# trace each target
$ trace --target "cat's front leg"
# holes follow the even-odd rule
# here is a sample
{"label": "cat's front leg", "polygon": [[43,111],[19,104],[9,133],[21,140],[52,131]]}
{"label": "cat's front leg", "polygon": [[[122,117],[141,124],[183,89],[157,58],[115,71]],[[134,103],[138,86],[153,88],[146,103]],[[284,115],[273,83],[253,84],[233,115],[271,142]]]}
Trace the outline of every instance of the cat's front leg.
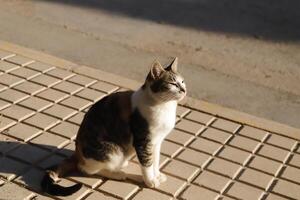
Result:
{"label": "cat's front leg", "polygon": [[157,179],[158,179],[160,183],[162,183],[166,181],[167,180],[167,176],[164,174],[160,172],[160,154],[161,146],[161,142],[160,142],[154,146],[154,174],[156,178]]}

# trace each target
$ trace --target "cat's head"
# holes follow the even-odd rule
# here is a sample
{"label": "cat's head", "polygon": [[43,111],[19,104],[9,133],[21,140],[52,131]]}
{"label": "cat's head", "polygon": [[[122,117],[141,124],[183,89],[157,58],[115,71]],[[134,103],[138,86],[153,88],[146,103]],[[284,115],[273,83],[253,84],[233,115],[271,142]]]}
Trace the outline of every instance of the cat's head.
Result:
{"label": "cat's head", "polygon": [[167,101],[174,100],[179,101],[183,99],[185,97],[186,93],[186,85],[183,78],[177,71],[177,66],[178,60],[176,57],[168,67],[164,68],[161,65],[158,61],[155,61],[151,67],[150,71],[142,88],[153,98],[156,100],[161,101]]}

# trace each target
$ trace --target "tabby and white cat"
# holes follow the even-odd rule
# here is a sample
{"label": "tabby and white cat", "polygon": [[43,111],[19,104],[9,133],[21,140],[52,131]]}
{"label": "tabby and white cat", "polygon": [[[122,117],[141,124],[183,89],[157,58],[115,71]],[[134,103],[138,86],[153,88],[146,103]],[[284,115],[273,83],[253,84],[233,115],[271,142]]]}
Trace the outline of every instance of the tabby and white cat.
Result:
{"label": "tabby and white cat", "polygon": [[82,185],[78,184],[68,187],[61,186],[56,183],[59,178],[70,172],[79,171],[89,174],[96,174],[113,179],[122,180],[126,180],[126,174],[120,170],[126,166],[133,153],[137,155],[141,168],[143,179],[145,183],[148,187],[158,187],[162,182],[166,181],[166,176],[160,172],[159,167],[160,150],[163,139],[168,135],[175,125],[177,104],[186,94],[186,87],[182,76],[177,73],[177,58],[172,62],[165,70],[158,61],[155,61],[142,87],[136,91],[117,92],[109,95],[99,101],[92,106],[86,114],[82,122],[76,138],[76,149],[73,155],[58,166],[54,166],[48,169],[41,183],[43,191],[49,194],[64,196],[69,195],[80,189]]}

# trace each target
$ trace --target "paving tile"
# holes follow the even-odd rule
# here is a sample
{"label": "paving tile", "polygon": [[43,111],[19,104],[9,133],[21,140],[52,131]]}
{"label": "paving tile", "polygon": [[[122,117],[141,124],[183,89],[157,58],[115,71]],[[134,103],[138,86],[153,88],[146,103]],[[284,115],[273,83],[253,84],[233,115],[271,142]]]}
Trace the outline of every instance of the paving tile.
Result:
{"label": "paving tile", "polygon": [[29,80],[33,82],[47,87],[51,87],[55,85],[60,82],[61,82],[61,80],[47,75],[43,74],[41,75],[40,75],[31,79],[32,80]]}
{"label": "paving tile", "polygon": [[44,169],[46,169],[52,166],[62,163],[62,161],[66,159],[66,158],[57,154],[54,154],[49,157],[41,161],[37,164],[38,166]]}
{"label": "paving tile", "polygon": [[73,94],[74,94],[79,91],[83,89],[83,87],[77,84],[72,83],[65,81],[63,81],[54,86],[52,87],[54,88],[61,91],[72,95]]}
{"label": "paving tile", "polygon": [[259,152],[258,150],[258,154],[261,155],[277,160],[283,162],[287,157],[289,153],[288,151],[281,149],[270,145],[264,144],[262,148],[260,148]]}
{"label": "paving tile", "polygon": [[[90,193],[90,189],[89,189],[84,186],[80,189],[80,190],[73,194],[69,196],[61,197],[60,198],[60,199],[65,200],[77,200],[81,199],[89,193]],[[74,182],[66,179],[62,179],[59,183],[59,185],[66,186],[64,187],[69,186],[76,184]]]}
{"label": "paving tile", "polygon": [[[9,87],[2,84],[0,84],[0,92],[8,88]],[[1,73],[0,72],[0,74],[1,74]]]}
{"label": "paving tile", "polygon": [[264,190],[268,188],[272,181],[273,178],[274,177],[261,172],[249,168],[245,169],[239,178],[239,180],[240,180],[250,184],[255,185],[264,189]]}
{"label": "paving tile", "polygon": [[82,183],[87,186],[93,188],[93,189],[100,185],[103,181],[100,176],[96,176],[86,175],[82,174],[84,175],[72,175],[68,177],[70,179],[74,181]]}
{"label": "paving tile", "polygon": [[248,200],[259,199],[263,195],[263,191],[253,187],[247,185],[242,183],[236,182],[235,182],[232,187],[231,187],[227,193],[227,194],[235,197],[241,199],[246,199],[244,200],[250,199]]}
{"label": "paving tile", "polygon": [[298,154],[294,154],[292,157],[292,158],[289,163],[290,164],[296,166],[300,168],[300,155]]}
{"label": "paving tile", "polygon": [[208,153],[212,155],[216,155],[214,154],[219,151],[219,150],[222,146],[221,144],[208,140],[204,138],[199,137],[188,146],[194,149],[202,151]]}
{"label": "paving tile", "polygon": [[204,188],[192,185],[188,188],[188,189],[184,191],[184,193],[180,196],[184,199],[189,200],[215,200],[217,199],[219,195],[216,193]]}
{"label": "paving tile", "polygon": [[176,115],[182,118],[183,117],[188,113],[190,112],[190,109],[186,108],[182,106],[177,106]]}
{"label": "paving tile", "polygon": [[14,125],[15,123],[16,125],[16,121],[13,120],[6,117],[0,115],[0,131],[2,131],[8,128],[9,127]]}
{"label": "paving tile", "polygon": [[207,124],[206,125],[210,123],[214,118],[214,116],[204,113],[196,111],[192,111],[192,112],[188,114],[185,118],[195,121],[199,122],[203,124]]}
{"label": "paving tile", "polygon": [[4,157],[0,157],[0,164],[1,162],[0,169],[0,175],[8,180],[12,180],[14,178],[19,175],[29,167],[28,165],[12,159],[10,158]]}
{"label": "paving tile", "polygon": [[[25,144],[23,145],[22,145],[16,149],[10,152],[9,153],[10,156],[12,156],[21,160],[32,164],[36,162],[44,157],[46,157],[50,152],[47,151],[29,144]],[[31,156],[28,156],[29,155]]]}
{"label": "paving tile", "polygon": [[26,80],[13,75],[4,73],[5,74],[1,74],[0,77],[0,83],[7,86],[12,87],[25,81]]}
{"label": "paving tile", "polygon": [[151,200],[155,199],[160,200],[169,200],[173,199],[173,198],[169,196],[164,194],[151,189],[145,188],[139,192],[133,199],[134,200]]}
{"label": "paving tile", "polygon": [[10,57],[5,59],[5,60],[10,62],[21,66],[25,66],[29,64],[34,62],[35,61],[31,59],[23,56],[17,55],[16,56]]}
{"label": "paving tile", "polygon": [[219,119],[215,120],[211,126],[213,126],[213,127],[228,131],[229,132],[234,133],[241,125],[237,123],[222,119],[218,118]]}
{"label": "paving tile", "polygon": [[32,190],[37,191],[41,191],[41,189],[40,185],[43,177],[45,173],[46,172],[39,169],[35,168],[29,168],[31,169],[27,171],[14,181],[25,186]]}
{"label": "paving tile", "polygon": [[59,102],[62,104],[78,110],[80,111],[86,108],[92,104],[92,102],[78,97],[73,96],[69,97],[70,98],[63,100],[65,101]]}
{"label": "paving tile", "polygon": [[40,85],[27,81],[25,82],[24,82],[14,87],[14,89],[15,89],[28,94],[31,95],[33,95],[46,89],[46,88]]}
{"label": "paving tile", "polygon": [[75,75],[77,76],[74,76],[69,79],[68,80],[68,81],[79,84],[80,85],[82,85],[86,87],[96,82],[96,80],[94,79],[92,79],[88,77],[80,75]]}
{"label": "paving tile", "polygon": [[266,200],[286,200],[288,199],[281,196],[274,194],[271,193],[267,196]]}
{"label": "paving tile", "polygon": [[128,166],[122,169],[123,172],[126,173],[127,179],[129,179],[139,183],[143,184],[143,177],[142,179],[140,164],[139,165],[137,160],[136,158],[136,162],[129,161]]}
{"label": "paving tile", "polygon": [[88,196],[85,200],[117,200],[117,198],[111,196],[98,192],[93,192],[92,194]]}
{"label": "paving tile", "polygon": [[37,145],[39,145],[39,147],[48,149],[52,151],[56,151],[58,148],[62,148],[65,145],[69,143],[69,140],[60,136],[56,135],[46,132],[31,140],[30,143]]}
{"label": "paving tile", "polygon": [[280,176],[282,177],[290,180],[293,181],[298,182],[296,183],[300,184],[300,170],[299,168],[291,167],[292,166],[287,166],[282,175]]}
{"label": "paving tile", "polygon": [[161,148],[161,153],[162,153],[168,156],[173,157],[179,153],[182,149],[182,146],[179,145],[165,140],[166,141],[163,141]]}
{"label": "paving tile", "polygon": [[99,81],[94,84],[88,87],[104,92],[109,94],[117,90],[120,87],[112,85],[111,84],[100,81]]}
{"label": "paving tile", "polygon": [[47,64],[36,61],[37,62],[32,63],[28,65],[26,65],[26,68],[28,68],[44,73],[50,70],[55,68],[56,67]]}
{"label": "paving tile", "polygon": [[198,173],[200,169],[198,168],[181,161],[176,160],[172,160],[171,162],[166,165],[163,169],[164,172],[171,174],[180,178],[182,178],[188,181],[189,181]]}
{"label": "paving tile", "polygon": [[167,135],[166,139],[180,144],[184,146],[185,146],[191,142],[193,140],[194,136],[192,135],[179,130],[174,129]]}
{"label": "paving tile", "polygon": [[275,161],[259,156],[255,156],[253,160],[249,163],[249,166],[259,170],[261,170],[272,175],[275,175],[278,171],[280,169],[281,163]]}
{"label": "paving tile", "polygon": [[95,102],[99,101],[101,99],[106,96],[106,94],[102,92],[92,89],[88,88],[85,88],[85,89],[77,93],[76,96],[78,96],[89,100]]}
{"label": "paving tile", "polygon": [[64,120],[70,117],[75,114],[76,114],[76,110],[60,105],[56,104],[53,105],[53,106],[43,111],[43,113],[45,113],[58,118],[62,120]]}
{"label": "paving tile", "polygon": [[216,158],[209,164],[208,169],[213,171],[224,175],[230,178],[232,178],[236,176],[239,172],[242,166],[239,165],[222,159]]}
{"label": "paving tile", "polygon": [[14,64],[10,63],[0,60],[0,72],[3,72],[8,73],[10,71],[20,68],[20,67]]}
{"label": "paving tile", "polygon": [[8,101],[12,103],[16,103],[25,99],[29,97],[30,96],[22,92],[20,92],[12,89],[8,89],[6,90],[5,90],[1,92],[0,93],[0,99],[5,99],[3,100]]}
{"label": "paving tile", "polygon": [[77,134],[79,127],[78,125],[75,125],[71,123],[67,122],[66,123],[65,121],[61,123],[54,127],[55,128],[50,129],[51,132],[55,133],[68,138],[74,140]]}
{"label": "paving tile", "polygon": [[80,125],[84,117],[85,113],[80,112],[79,111],[76,115],[68,119],[67,121],[69,121],[78,125]]}
{"label": "paving tile", "polygon": [[11,118],[15,120],[20,121],[25,119],[33,115],[34,113],[35,112],[31,110],[17,105],[13,105],[5,109],[0,111],[0,114],[4,114],[3,115]]}
{"label": "paving tile", "polygon": [[233,147],[226,146],[218,155],[220,157],[231,160],[232,161],[236,162],[242,165],[243,165],[248,161],[251,156],[251,154]]}
{"label": "paving tile", "polygon": [[0,194],[2,199],[5,200],[28,199],[30,199],[31,196],[33,196],[33,192],[30,191],[17,185],[17,184],[10,182],[9,182],[0,187]]}
{"label": "paving tile", "polygon": [[187,182],[184,181],[180,179],[176,178],[172,176],[168,176],[167,174],[167,181],[162,183],[161,184],[157,189],[160,191],[164,191],[163,192],[173,196],[177,196],[185,187],[187,183]]}
{"label": "paving tile", "polygon": [[240,131],[239,129],[239,134],[255,139],[261,141],[268,135],[268,132],[258,129],[248,126],[244,126]]}
{"label": "paving tile", "polygon": [[14,126],[9,128],[6,133],[6,134],[14,137],[19,139],[23,141],[27,141],[34,137],[38,135],[42,132],[41,130],[36,128],[22,123],[18,123],[18,124]]}
{"label": "paving tile", "polygon": [[0,59],[2,59],[9,56],[14,56],[15,54],[14,53],[2,50],[0,50]]}
{"label": "paving tile", "polygon": [[0,151],[3,155],[4,154],[9,151],[15,148],[19,145],[20,145],[20,142],[13,138],[3,134],[0,134]]}
{"label": "paving tile", "polygon": [[188,120],[182,119],[176,126],[176,128],[186,131],[195,135],[198,135],[204,127],[202,125]]}
{"label": "paving tile", "polygon": [[220,193],[224,191],[230,183],[231,181],[231,179],[225,177],[208,171],[203,171],[193,182],[198,185],[207,187]]}
{"label": "paving tile", "polygon": [[10,106],[12,104],[8,103],[10,102],[4,101],[0,99],[0,110],[2,110]]}
{"label": "paving tile", "polygon": [[41,73],[34,70],[32,70],[27,68],[21,67],[23,68],[19,68],[10,72],[9,73],[19,77],[25,79],[29,80],[30,79],[41,74]]}
{"label": "paving tile", "polygon": [[61,154],[67,157],[69,157],[74,153],[75,149],[75,142],[72,142],[70,143],[58,151],[57,153]]}
{"label": "paving tile", "polygon": [[231,145],[245,150],[253,153],[256,151],[260,144],[258,141],[247,138],[242,136],[236,135],[235,136],[229,143],[229,145]]}
{"label": "paving tile", "polygon": [[127,199],[139,189],[139,187],[138,186],[131,183],[123,182],[113,180],[109,180],[107,181],[98,188],[101,190],[107,192],[116,196],[123,199]]}
{"label": "paving tile", "polygon": [[184,151],[179,154],[176,158],[186,162],[191,163],[198,166],[202,168],[206,165],[211,158],[209,155],[202,153],[191,149],[186,148]]}
{"label": "paving tile", "polygon": [[52,89],[48,89],[38,94],[37,95],[37,96],[53,102],[57,103],[68,97],[68,94],[63,92],[61,92],[57,90]]}
{"label": "paving tile", "polygon": [[281,194],[288,197],[296,199],[300,199],[300,185],[296,184],[283,180],[278,180],[278,181],[274,187],[273,190],[275,193]]}
{"label": "paving tile", "polygon": [[296,145],[297,141],[286,137],[280,136],[275,134],[271,134],[271,135],[266,142],[270,144],[271,144],[285,148],[289,150],[290,150]]}
{"label": "paving tile", "polygon": [[30,96],[32,97],[30,97],[25,100],[18,103],[19,104],[25,107],[32,109],[36,111],[40,111],[45,109],[51,106],[53,103],[49,101],[36,97]]}
{"label": "paving tile", "polygon": [[30,124],[39,128],[45,130],[52,127],[53,126],[59,122],[59,120],[55,118],[41,113],[38,113],[31,117],[30,118],[25,120],[24,122]]}
{"label": "paving tile", "polygon": [[208,128],[203,132],[201,133],[201,137],[207,138],[221,143],[224,144],[229,140],[232,135],[228,133],[217,129],[212,128]]}
{"label": "paving tile", "polygon": [[57,78],[65,80],[75,75],[75,74],[69,71],[57,68],[54,68],[54,69],[47,71],[46,74],[53,76]]}

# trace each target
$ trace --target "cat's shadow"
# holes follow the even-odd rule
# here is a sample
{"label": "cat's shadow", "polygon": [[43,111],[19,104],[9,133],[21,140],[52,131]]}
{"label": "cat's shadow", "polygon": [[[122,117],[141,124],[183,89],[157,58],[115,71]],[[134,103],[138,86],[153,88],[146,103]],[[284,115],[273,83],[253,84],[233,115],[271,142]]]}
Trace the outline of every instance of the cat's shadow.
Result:
{"label": "cat's shadow", "polygon": [[[40,194],[45,195],[41,190],[40,185],[41,180],[45,173],[45,169],[54,165],[58,164],[68,157],[73,154],[72,150],[62,148],[60,149],[54,146],[44,145],[38,145],[23,143],[15,141],[0,141],[0,180],[3,180],[4,182],[14,180],[15,183],[23,185],[27,188],[35,192]],[[81,182],[77,180],[77,176],[80,180],[80,178],[87,177],[95,180],[96,181],[90,180],[86,183],[82,181],[85,186],[90,188],[94,186],[88,185],[92,182],[99,182],[98,179],[100,179],[103,181],[108,179],[99,175],[88,175],[81,173],[77,172],[68,175],[66,179],[75,182]],[[136,170],[132,173],[132,170],[128,173],[125,168],[123,171],[125,171],[127,178],[124,182],[129,182],[140,186],[141,187],[146,187],[143,183],[142,178],[140,171]],[[31,163],[32,159],[30,159],[36,155],[34,154],[40,154],[41,150],[43,152],[43,156],[42,156],[35,161]],[[31,149],[30,154],[25,156],[19,152],[24,149]],[[73,182],[68,185],[74,184]],[[64,185],[67,186],[68,184]]]}

